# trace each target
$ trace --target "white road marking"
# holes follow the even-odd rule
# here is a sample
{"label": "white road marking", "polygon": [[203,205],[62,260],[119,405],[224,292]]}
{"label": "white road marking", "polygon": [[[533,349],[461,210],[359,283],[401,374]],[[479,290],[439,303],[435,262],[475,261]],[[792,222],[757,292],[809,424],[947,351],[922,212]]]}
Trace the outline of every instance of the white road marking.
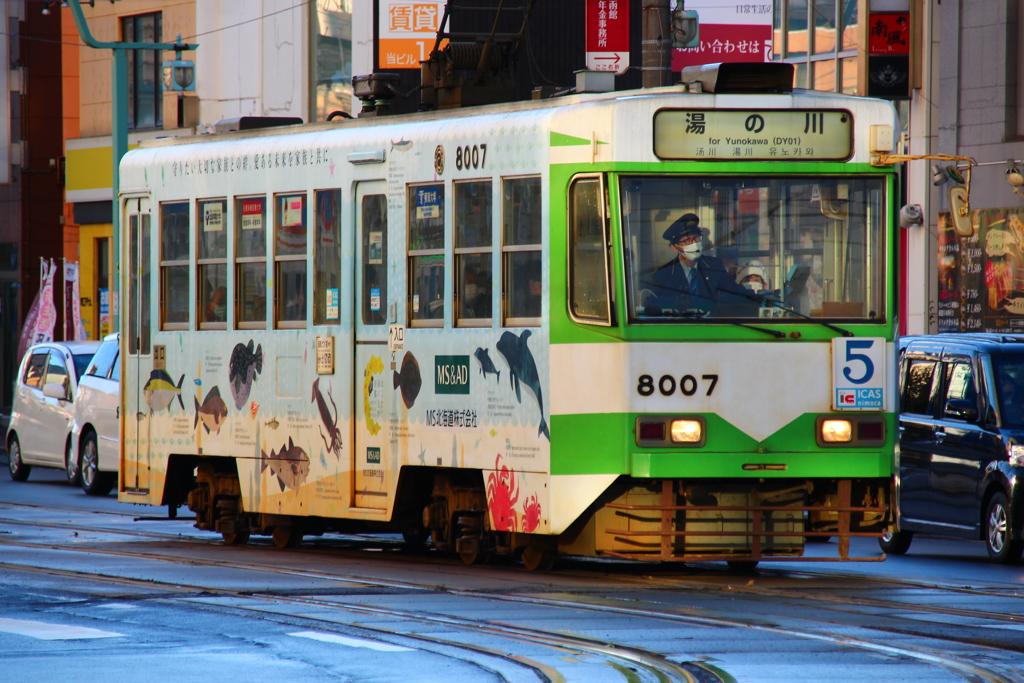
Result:
{"label": "white road marking", "polygon": [[387,652],[414,651],[413,649],[372,640],[367,640],[347,637],[329,633],[310,631],[289,633],[290,636],[306,638],[323,642],[339,644],[351,647],[357,647],[370,649],[378,651]]}
{"label": "white road marking", "polygon": [[85,627],[73,626],[18,619],[0,618],[0,632],[4,632],[27,636],[45,640],[64,640],[121,637],[122,634]]}

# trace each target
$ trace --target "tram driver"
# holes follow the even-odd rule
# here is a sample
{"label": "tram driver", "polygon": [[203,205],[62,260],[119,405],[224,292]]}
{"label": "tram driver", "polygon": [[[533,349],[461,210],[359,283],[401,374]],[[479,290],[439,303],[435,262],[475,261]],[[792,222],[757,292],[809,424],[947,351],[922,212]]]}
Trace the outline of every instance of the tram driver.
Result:
{"label": "tram driver", "polygon": [[685,213],[671,225],[663,234],[673,252],[673,258],[654,272],[649,284],[654,295],[645,301],[648,312],[663,315],[681,315],[699,317],[736,317],[756,314],[757,303],[754,297],[728,273],[722,260],[703,253],[703,234],[699,224],[699,217],[693,213]]}

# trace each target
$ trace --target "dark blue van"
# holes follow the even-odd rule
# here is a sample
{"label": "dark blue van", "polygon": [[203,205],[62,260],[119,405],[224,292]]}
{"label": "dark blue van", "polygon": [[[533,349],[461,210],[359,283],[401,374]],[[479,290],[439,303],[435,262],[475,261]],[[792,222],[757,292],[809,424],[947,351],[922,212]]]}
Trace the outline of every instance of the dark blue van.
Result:
{"label": "dark blue van", "polygon": [[946,536],[985,540],[990,557],[1000,563],[1018,562],[1024,549],[1024,353],[1024,336],[989,334],[946,334],[902,338],[900,346],[900,407],[897,492],[898,530],[882,537],[879,544],[886,553],[905,554],[916,532]]}

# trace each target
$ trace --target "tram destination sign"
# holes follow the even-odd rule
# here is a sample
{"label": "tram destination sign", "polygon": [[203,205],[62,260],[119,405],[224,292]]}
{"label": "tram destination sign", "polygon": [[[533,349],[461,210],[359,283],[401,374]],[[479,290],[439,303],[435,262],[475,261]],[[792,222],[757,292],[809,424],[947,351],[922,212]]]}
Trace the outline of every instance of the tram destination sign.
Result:
{"label": "tram destination sign", "polygon": [[654,153],[661,159],[734,161],[777,160],[795,161],[806,160],[845,160],[851,156],[853,139],[853,115],[846,110],[737,110],[694,109],[690,110],[660,110],[654,116]]}

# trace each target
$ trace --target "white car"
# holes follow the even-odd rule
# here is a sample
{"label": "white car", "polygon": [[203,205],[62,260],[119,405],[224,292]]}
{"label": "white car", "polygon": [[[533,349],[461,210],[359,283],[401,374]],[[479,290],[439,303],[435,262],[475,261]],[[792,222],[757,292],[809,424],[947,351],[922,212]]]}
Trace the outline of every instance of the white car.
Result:
{"label": "white car", "polygon": [[81,485],[87,494],[101,496],[109,493],[116,481],[119,465],[120,415],[120,368],[119,335],[115,333],[106,336],[79,382],[72,429],[73,459],[78,471]]}
{"label": "white car", "polygon": [[100,346],[100,342],[51,342],[34,345],[26,353],[19,366],[11,418],[6,439],[10,477],[17,482],[28,479],[32,466],[65,469],[71,482],[76,484],[78,467],[74,464],[71,445],[71,431],[79,379]]}

